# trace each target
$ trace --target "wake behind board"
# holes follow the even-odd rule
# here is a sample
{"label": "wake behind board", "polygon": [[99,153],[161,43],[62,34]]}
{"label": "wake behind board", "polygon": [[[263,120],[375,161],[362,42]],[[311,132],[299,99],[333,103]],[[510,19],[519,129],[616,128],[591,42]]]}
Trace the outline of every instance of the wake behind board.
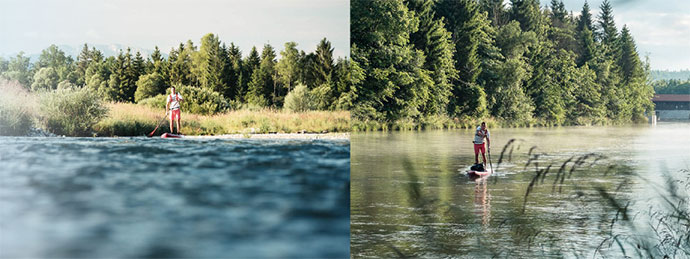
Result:
{"label": "wake behind board", "polygon": [[165,133],[161,135],[161,138],[182,138],[184,135],[175,134],[169,133]]}

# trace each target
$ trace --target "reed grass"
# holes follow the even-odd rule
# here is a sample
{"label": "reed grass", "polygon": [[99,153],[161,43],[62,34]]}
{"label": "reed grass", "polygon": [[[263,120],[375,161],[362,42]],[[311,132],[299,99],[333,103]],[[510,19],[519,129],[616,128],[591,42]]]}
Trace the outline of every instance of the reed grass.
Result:
{"label": "reed grass", "polygon": [[13,136],[26,135],[35,123],[34,118],[38,110],[38,101],[36,97],[30,93],[16,81],[11,81],[3,79],[0,79],[0,135],[6,135]]}
{"label": "reed grass", "polygon": [[[346,111],[320,111],[292,112],[281,110],[263,109],[261,110],[236,110],[214,115],[199,115],[182,112],[181,116],[182,126],[181,133],[189,135],[253,134],[258,133],[314,133],[337,132],[350,132],[350,113]],[[147,134],[153,130],[164,115],[162,110],[142,105],[123,103],[112,103],[108,105],[110,111],[106,117],[94,127],[98,136],[135,136]],[[169,123],[166,118],[157,132],[168,132]]]}

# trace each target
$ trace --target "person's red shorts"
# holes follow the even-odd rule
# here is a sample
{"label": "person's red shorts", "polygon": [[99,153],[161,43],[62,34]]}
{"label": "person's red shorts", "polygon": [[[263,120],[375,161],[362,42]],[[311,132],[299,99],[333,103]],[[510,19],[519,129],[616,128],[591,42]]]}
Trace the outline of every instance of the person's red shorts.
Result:
{"label": "person's red shorts", "polygon": [[474,150],[475,154],[478,154],[481,150],[481,153],[485,153],[486,151],[485,152],[485,147],[484,143],[480,144],[474,144]]}
{"label": "person's red shorts", "polygon": [[173,120],[178,120],[179,122],[180,118],[180,110],[178,109],[174,110],[171,111],[170,119]]}

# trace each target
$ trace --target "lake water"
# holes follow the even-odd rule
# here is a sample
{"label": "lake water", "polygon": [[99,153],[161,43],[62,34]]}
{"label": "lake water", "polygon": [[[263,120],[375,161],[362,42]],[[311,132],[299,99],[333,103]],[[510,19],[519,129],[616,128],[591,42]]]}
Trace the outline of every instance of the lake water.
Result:
{"label": "lake water", "polygon": [[[518,258],[545,257],[642,257],[666,255],[673,257],[690,257],[690,225],[688,221],[690,185],[690,123],[660,123],[656,126],[646,125],[631,127],[580,127],[500,129],[491,130],[491,167],[497,172],[486,178],[469,177],[465,172],[474,161],[471,130],[352,134],[351,139],[351,252],[354,257],[456,257],[479,258],[497,257]],[[678,213],[685,214],[678,220]]]}
{"label": "lake water", "polygon": [[349,257],[349,192],[350,146],[348,141],[294,140],[177,140],[154,138],[58,138],[0,137],[0,258],[79,257],[95,258],[172,257],[214,258],[225,257]]}

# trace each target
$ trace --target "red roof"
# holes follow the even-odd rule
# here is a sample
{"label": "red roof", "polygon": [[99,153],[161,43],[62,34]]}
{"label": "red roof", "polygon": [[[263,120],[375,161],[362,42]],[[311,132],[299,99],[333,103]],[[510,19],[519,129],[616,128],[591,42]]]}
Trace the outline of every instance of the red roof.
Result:
{"label": "red roof", "polygon": [[652,99],[653,102],[690,102],[690,95],[682,94],[655,94],[653,98]]}

